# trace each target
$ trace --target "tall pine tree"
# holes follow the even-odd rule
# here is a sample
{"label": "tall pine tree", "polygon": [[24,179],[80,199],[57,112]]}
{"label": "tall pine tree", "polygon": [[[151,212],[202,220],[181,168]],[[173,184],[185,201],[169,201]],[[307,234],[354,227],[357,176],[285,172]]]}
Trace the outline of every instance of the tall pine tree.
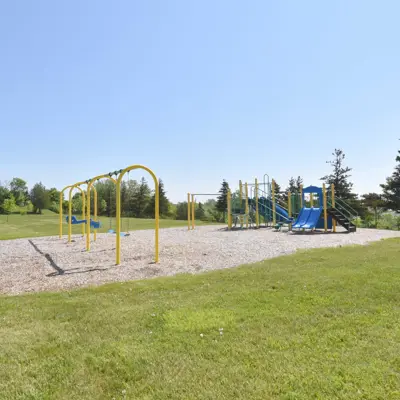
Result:
{"label": "tall pine tree", "polygon": [[[169,200],[166,195],[166,191],[165,190],[163,181],[159,178],[159,213],[161,217],[168,217],[169,215],[170,204]],[[148,212],[147,214],[153,218],[154,218],[155,214],[155,192],[151,197],[148,207]]]}
{"label": "tall pine tree", "polygon": [[219,190],[219,195],[217,198],[216,209],[220,212],[224,213],[226,211],[227,207],[227,194],[229,190],[229,184],[224,179]]}
{"label": "tall pine tree", "polygon": [[335,192],[337,196],[343,199],[353,199],[357,196],[352,193],[353,184],[348,180],[352,176],[348,173],[353,169],[344,165],[345,153],[340,149],[335,149],[332,155],[334,157],[333,160],[326,162],[332,166],[333,170],[330,174],[323,177],[320,179],[328,185],[335,184]]}
{"label": "tall pine tree", "polygon": [[396,158],[397,165],[394,171],[391,176],[386,179],[386,183],[381,185],[382,189],[383,189],[383,193],[382,197],[385,202],[385,208],[390,209],[396,211],[400,211],[400,149]]}

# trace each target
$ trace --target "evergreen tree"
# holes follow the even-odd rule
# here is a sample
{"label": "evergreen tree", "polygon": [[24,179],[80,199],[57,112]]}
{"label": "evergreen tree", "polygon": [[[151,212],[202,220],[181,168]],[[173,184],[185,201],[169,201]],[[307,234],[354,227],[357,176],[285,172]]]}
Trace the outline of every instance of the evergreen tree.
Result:
{"label": "evergreen tree", "polygon": [[34,185],[30,192],[30,198],[32,203],[34,207],[34,212],[40,211],[38,212],[41,214],[43,209],[47,209],[48,208],[50,204],[48,192],[43,184],[41,182]]}
{"label": "evergreen tree", "polygon": [[284,197],[285,197],[281,190],[281,186],[275,181],[274,181],[275,183],[274,188],[275,186],[274,192],[275,196],[275,200],[278,201],[284,201]]}
{"label": "evergreen tree", "polygon": [[[161,217],[168,217],[169,215],[170,203],[166,195],[166,191],[165,190],[163,181],[159,178],[159,213]],[[155,192],[151,197],[148,207],[148,211],[147,214],[153,218],[154,218],[155,214]]]}
{"label": "evergreen tree", "polygon": [[299,175],[296,180],[296,191],[299,192],[300,192],[300,189],[303,184],[303,180]]}
{"label": "evergreen tree", "polygon": [[135,217],[140,218],[145,216],[145,211],[147,207],[150,200],[151,193],[151,189],[149,187],[145,178],[142,178],[138,187],[136,191],[133,196],[133,207],[132,207]]}
{"label": "evergreen tree", "polygon": [[200,201],[198,204],[198,206],[195,211],[195,219],[200,220],[204,220],[206,215],[205,212],[203,205]]}
{"label": "evergreen tree", "polygon": [[340,149],[335,149],[332,154],[334,158],[330,161],[326,162],[331,165],[333,169],[332,173],[321,178],[321,180],[326,182],[327,185],[335,184],[335,192],[336,196],[347,200],[351,199],[355,199],[356,195],[352,193],[352,189],[353,185],[348,179],[352,176],[348,173],[353,169],[344,165],[345,153]]}
{"label": "evergreen tree", "polygon": [[176,207],[176,219],[179,220],[187,220],[188,214],[188,203],[186,202],[179,202]]}
{"label": "evergreen tree", "polygon": [[216,208],[218,212],[224,213],[227,209],[227,196],[229,189],[229,184],[224,179],[219,190],[219,195],[217,198]]}
{"label": "evergreen tree", "polygon": [[386,179],[386,183],[381,185],[383,192],[383,199],[385,202],[385,208],[390,209],[396,211],[400,211],[400,149],[397,156],[396,160],[398,164],[395,169],[391,176]]}

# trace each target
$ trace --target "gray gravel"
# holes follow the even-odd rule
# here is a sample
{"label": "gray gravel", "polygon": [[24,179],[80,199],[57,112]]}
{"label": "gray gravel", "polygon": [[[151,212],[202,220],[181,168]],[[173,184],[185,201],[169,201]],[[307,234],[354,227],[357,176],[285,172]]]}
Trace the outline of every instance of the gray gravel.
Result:
{"label": "gray gravel", "polygon": [[363,245],[369,242],[391,237],[400,237],[400,232],[363,229],[351,234],[342,233],[332,234],[315,233],[311,234],[295,234],[283,232],[275,232],[269,229],[235,231],[227,232],[223,226],[205,226],[189,232],[184,228],[160,229],[160,262],[156,264],[152,263],[154,252],[154,230],[134,231],[130,236],[121,238],[122,248],[122,264],[115,267],[115,234],[99,234],[89,253],[85,251],[85,239],[77,235],[73,237],[74,243],[68,244],[66,238],[49,237],[0,241],[0,294],[18,294],[26,292],[67,290],[76,287],[99,285],[107,282],[122,281],[172,275],[180,273],[194,273],[232,267],[296,252],[297,249],[306,249],[322,247],[331,247],[355,244]]}

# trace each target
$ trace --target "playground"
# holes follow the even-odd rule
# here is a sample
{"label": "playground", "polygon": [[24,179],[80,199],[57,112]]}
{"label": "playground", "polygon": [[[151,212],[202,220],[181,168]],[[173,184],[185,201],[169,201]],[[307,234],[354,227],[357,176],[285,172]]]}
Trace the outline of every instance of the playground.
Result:
{"label": "playground", "polygon": [[115,234],[99,233],[89,252],[85,250],[86,238],[79,235],[73,235],[69,244],[67,238],[49,237],[2,241],[0,252],[0,294],[18,294],[26,292],[55,291],[100,284],[188,273],[192,274],[233,267],[244,264],[252,263],[303,250],[324,247],[339,247],[349,245],[363,245],[373,241],[391,237],[400,237],[400,232],[392,231],[363,229],[349,235],[343,228],[335,234],[326,234],[317,232],[302,234],[287,232],[276,232],[272,229],[256,229],[230,231],[223,225],[202,226],[188,232],[187,228],[160,229],[160,254],[158,263],[154,263],[154,230],[132,231],[129,236],[121,238],[121,265],[115,265]]}

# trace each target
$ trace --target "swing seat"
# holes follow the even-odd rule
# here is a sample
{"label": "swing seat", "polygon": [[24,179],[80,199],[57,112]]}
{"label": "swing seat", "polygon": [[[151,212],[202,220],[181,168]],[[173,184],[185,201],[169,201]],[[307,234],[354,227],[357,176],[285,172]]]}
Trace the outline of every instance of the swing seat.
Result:
{"label": "swing seat", "polygon": [[[121,237],[130,236],[130,234],[126,232],[120,232],[120,235]],[[116,234],[116,231],[112,229],[111,229],[107,231],[109,232],[108,233],[112,234]]]}
{"label": "swing seat", "polygon": [[[71,224],[86,224],[86,220],[77,220],[76,216],[72,216],[71,219]],[[66,222],[69,223],[69,216],[66,216]]]}
{"label": "swing seat", "polygon": [[99,221],[95,221],[91,219],[90,222],[90,226],[95,229],[99,229],[101,227],[101,223]]}

